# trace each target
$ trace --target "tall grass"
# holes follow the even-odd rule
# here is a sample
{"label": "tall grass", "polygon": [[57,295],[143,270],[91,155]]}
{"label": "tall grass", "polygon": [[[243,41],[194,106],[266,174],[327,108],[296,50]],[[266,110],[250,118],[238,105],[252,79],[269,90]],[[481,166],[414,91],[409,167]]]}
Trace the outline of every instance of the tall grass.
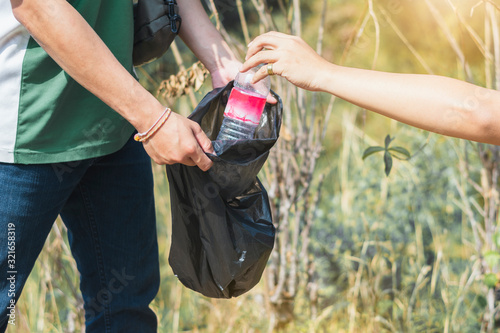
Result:
{"label": "tall grass", "polygon": [[[264,278],[254,290],[234,300],[209,300],[183,287],[167,265],[171,226],[168,184],[162,167],[154,165],[161,271],[160,291],[152,306],[158,316],[161,332],[490,332],[497,328],[498,306],[495,294],[498,283],[498,148],[430,134],[383,118],[324,95],[305,93],[276,78],[272,86],[284,99],[285,115],[282,136],[261,176],[270,194],[279,233],[276,248]],[[238,54],[243,55],[247,42],[258,34],[271,29],[300,34],[330,60],[357,67],[448,75],[496,89],[500,88],[500,40],[499,5],[494,1],[451,1],[329,0],[305,3],[298,0],[252,1],[207,1],[214,21]],[[10,327],[8,332],[83,332],[83,306],[78,291],[78,273],[68,248],[64,225],[57,221],[19,301],[16,328]],[[386,134],[396,137],[396,142],[414,154],[409,161],[396,161],[390,177],[383,175],[383,162],[374,156],[363,161],[361,157],[366,146],[381,145]],[[157,90],[164,64],[159,62],[146,68],[142,81],[153,91]],[[177,101],[177,109],[188,111],[209,88],[206,84],[198,94],[192,91]],[[180,69],[192,66],[180,42],[166,58],[173,58]]]}

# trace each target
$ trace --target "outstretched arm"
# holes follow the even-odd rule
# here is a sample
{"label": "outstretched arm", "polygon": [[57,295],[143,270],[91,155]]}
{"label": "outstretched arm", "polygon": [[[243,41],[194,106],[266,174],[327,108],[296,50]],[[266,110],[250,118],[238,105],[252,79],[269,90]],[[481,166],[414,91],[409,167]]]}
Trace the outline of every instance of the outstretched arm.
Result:
{"label": "outstretched arm", "polygon": [[227,44],[209,19],[202,5],[199,0],[183,0],[178,1],[179,9],[179,13],[182,18],[182,24],[179,35],[186,44],[211,73],[212,81],[214,88],[220,87],[225,85],[235,77],[239,70],[241,63],[236,58]]}
{"label": "outstretched arm", "polygon": [[[140,132],[146,131],[163,112],[164,107],[130,75],[79,13],[65,0],[11,0],[12,9],[17,20],[26,27],[29,32],[52,58],[72,77],[84,87],[124,117]],[[203,170],[207,170],[213,164],[203,152],[212,150],[210,141],[197,124],[177,114],[173,113],[160,131],[144,144],[146,151],[159,164],[183,163],[189,165],[197,165]]]}
{"label": "outstretched arm", "polygon": [[[481,142],[500,145],[500,92],[476,86],[459,80],[433,75],[398,74],[344,67],[330,63],[320,56],[300,38],[275,32],[271,32],[258,37],[250,44],[247,55],[247,60],[242,69],[244,71],[260,63],[272,63],[274,73],[283,77],[299,87],[309,90],[327,92],[359,106],[416,127],[445,135]],[[267,75],[265,66],[255,79],[257,80]]]}

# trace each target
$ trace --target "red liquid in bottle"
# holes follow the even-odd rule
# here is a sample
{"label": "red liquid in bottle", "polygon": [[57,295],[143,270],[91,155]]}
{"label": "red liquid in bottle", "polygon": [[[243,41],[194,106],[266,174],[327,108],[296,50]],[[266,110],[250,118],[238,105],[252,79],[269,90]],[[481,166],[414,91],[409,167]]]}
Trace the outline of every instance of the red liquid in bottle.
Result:
{"label": "red liquid in bottle", "polygon": [[224,112],[224,116],[227,117],[256,125],[260,123],[260,118],[264,109],[266,101],[266,97],[253,93],[241,90],[235,86],[231,91],[226,108]]}

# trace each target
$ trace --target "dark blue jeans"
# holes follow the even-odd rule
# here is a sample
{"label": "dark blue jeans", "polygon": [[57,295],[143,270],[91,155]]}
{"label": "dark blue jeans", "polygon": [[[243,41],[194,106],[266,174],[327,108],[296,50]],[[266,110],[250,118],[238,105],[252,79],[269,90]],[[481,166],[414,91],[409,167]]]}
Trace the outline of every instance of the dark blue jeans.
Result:
{"label": "dark blue jeans", "polygon": [[157,318],[149,306],[159,289],[159,267],[151,163],[141,144],[130,140],[120,151],[104,157],[68,163],[33,165],[0,164],[0,332],[4,332],[10,320],[15,319],[9,316],[34,265],[55,220],[59,213],[68,229],[69,241],[81,278],[80,287],[84,301],[87,332],[157,332]]}

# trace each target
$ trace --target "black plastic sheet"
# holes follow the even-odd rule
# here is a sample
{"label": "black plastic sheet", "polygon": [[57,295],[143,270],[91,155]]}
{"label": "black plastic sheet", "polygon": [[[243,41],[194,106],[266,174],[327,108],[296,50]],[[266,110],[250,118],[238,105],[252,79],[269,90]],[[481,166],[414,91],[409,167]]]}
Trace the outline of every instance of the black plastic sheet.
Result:
{"label": "black plastic sheet", "polygon": [[[169,261],[174,273],[185,286],[206,296],[217,298],[229,298],[238,296],[248,291],[258,283],[274,245],[275,235],[268,196],[257,175],[267,158],[270,150],[277,140],[281,124],[282,106],[280,98],[273,93],[279,102],[275,105],[267,104],[256,132],[256,138],[251,140],[213,141],[216,155],[208,154],[215,164],[207,173],[198,168],[178,164],[166,166],[170,189],[172,212],[172,240]],[[199,123],[209,138],[215,140],[218,134],[223,118],[223,113],[232,85],[232,81],[226,87],[214,90],[205,96],[189,118]]]}

